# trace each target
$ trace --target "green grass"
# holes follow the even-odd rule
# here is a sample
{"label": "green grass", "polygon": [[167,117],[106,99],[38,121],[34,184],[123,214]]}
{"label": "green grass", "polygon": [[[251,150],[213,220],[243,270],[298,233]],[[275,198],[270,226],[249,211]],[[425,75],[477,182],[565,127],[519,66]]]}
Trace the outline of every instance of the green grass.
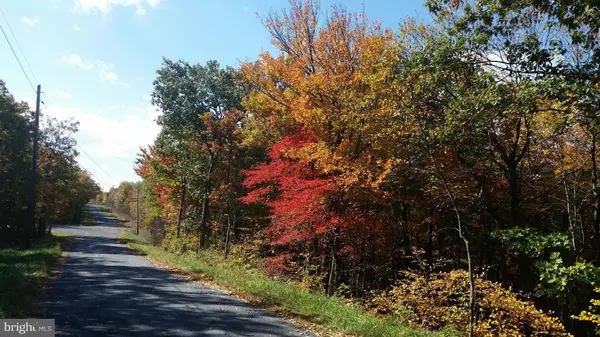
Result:
{"label": "green grass", "polygon": [[126,221],[124,219],[117,214],[110,211],[110,210],[111,209],[106,206],[98,204],[96,204],[96,205],[100,211],[101,211],[107,215],[120,222]]}
{"label": "green grass", "polygon": [[31,312],[32,304],[44,297],[44,286],[50,276],[53,269],[58,266],[63,249],[72,237],[59,233],[41,239],[33,240],[31,249],[5,248],[0,248],[0,318],[19,318],[28,316]]}
{"label": "green grass", "polygon": [[206,251],[196,256],[182,256],[172,254],[159,247],[152,246],[128,231],[122,231],[121,240],[132,248],[145,254],[152,259],[179,269],[233,290],[245,297],[249,297],[254,300],[258,299],[260,304],[265,307],[274,307],[285,316],[290,316],[319,325],[332,332],[364,336],[442,336],[442,333],[434,333],[407,327],[395,320],[377,317],[365,311],[357,305],[345,302],[337,298],[311,292],[292,283],[273,279],[266,276],[260,272],[238,262],[224,261],[221,252],[212,251]]}
{"label": "green grass", "polygon": [[110,209],[109,208],[105,206],[100,204],[96,204],[97,208],[103,212],[108,213],[110,213]]}
{"label": "green grass", "polygon": [[83,211],[82,224],[84,225],[91,226],[96,225],[96,221],[95,219],[90,212],[86,209]]}

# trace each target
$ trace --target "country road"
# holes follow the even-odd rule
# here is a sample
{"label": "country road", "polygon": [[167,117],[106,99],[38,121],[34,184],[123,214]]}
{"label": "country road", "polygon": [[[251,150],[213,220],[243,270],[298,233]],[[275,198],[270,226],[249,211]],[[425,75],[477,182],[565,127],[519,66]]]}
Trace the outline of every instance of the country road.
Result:
{"label": "country road", "polygon": [[313,336],[298,329],[264,310],[256,308],[233,297],[171,274],[155,267],[145,258],[117,242],[117,236],[121,226],[94,206],[89,206],[98,223],[94,226],[59,226],[55,230],[73,235],[75,239],[69,250],[65,264],[61,267],[61,275],[51,288],[48,316],[56,319],[57,336]]}

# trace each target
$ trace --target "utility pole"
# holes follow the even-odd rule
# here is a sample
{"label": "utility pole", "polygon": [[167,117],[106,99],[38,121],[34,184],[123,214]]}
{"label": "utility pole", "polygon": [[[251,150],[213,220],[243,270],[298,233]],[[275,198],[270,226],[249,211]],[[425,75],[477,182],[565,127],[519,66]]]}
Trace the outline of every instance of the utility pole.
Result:
{"label": "utility pole", "polygon": [[33,144],[31,180],[31,185],[29,193],[29,211],[30,215],[29,224],[25,230],[25,243],[28,248],[30,245],[30,240],[35,234],[36,204],[36,196],[37,174],[37,166],[38,144],[39,123],[40,107],[40,103],[41,85],[37,85],[37,93],[35,117],[34,132]]}
{"label": "utility pole", "polygon": [[114,185],[113,185],[110,190],[109,193],[110,198],[111,202],[110,210],[112,214],[113,213],[114,203]]}
{"label": "utility pole", "polygon": [[137,189],[136,196],[136,235],[139,235],[139,193],[141,181],[136,184],[137,186],[136,191]]}

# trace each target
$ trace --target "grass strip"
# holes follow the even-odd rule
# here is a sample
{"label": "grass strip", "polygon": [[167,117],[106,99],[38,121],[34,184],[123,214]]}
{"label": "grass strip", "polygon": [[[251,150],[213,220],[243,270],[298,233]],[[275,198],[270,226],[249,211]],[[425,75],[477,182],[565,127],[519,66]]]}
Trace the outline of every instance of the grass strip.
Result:
{"label": "grass strip", "polygon": [[30,249],[23,249],[14,247],[0,248],[0,318],[19,318],[26,317],[30,314],[36,314],[34,307],[35,303],[41,300],[45,295],[46,284],[61,260],[62,254],[71,240],[71,236],[61,233],[54,233],[50,236],[33,240]]}
{"label": "grass strip", "polygon": [[207,250],[198,255],[183,256],[170,253],[159,247],[148,244],[139,237],[127,231],[122,231],[121,240],[132,248],[147,255],[151,259],[191,274],[198,279],[208,280],[233,291],[245,298],[250,298],[252,302],[268,308],[276,307],[276,311],[284,316],[319,325],[334,333],[376,337],[407,336],[447,336],[449,333],[430,332],[409,327],[396,320],[389,318],[378,317],[366,311],[356,304],[346,302],[338,298],[308,291],[291,282],[287,282],[268,277],[259,271],[238,263],[224,260],[221,252]]}
{"label": "grass strip", "polygon": [[118,214],[114,212],[111,212],[110,208],[107,207],[103,205],[97,204],[95,204],[96,208],[97,206],[99,210],[115,220],[121,222],[125,222],[127,221]]}

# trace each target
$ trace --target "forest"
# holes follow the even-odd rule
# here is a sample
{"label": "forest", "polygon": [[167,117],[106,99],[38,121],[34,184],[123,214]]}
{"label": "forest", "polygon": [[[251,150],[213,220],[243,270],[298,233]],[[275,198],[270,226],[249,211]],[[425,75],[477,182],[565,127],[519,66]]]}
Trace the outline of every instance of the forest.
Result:
{"label": "forest", "polygon": [[32,180],[33,140],[35,136],[35,115],[26,102],[17,102],[4,82],[0,79],[0,247],[18,245],[29,245],[32,238],[41,237],[51,233],[53,224],[62,223],[79,223],[82,219],[85,205],[102,191],[88,173],[80,168],[76,160],[78,153],[76,149],[77,144],[74,135],[77,131],[78,122],[72,120],[60,121],[50,116],[42,116],[38,134],[38,142],[36,183],[36,210],[33,216],[30,207],[30,195]]}
{"label": "forest", "polygon": [[139,219],[142,233],[155,244],[180,255],[218,248],[226,257],[234,250],[260,256],[265,274],[299,283],[311,290],[357,302],[375,313],[405,320],[412,325],[432,330],[453,329],[468,336],[594,336],[600,319],[594,306],[600,281],[600,193],[598,163],[600,128],[600,9],[594,1],[508,0],[427,0],[431,22],[406,17],[394,29],[340,6],[321,8],[316,0],[291,0],[289,10],[259,15],[277,52],[263,52],[256,60],[243,62],[237,67],[221,67],[218,60],[200,64],[164,59],[153,83],[152,104],[162,112],[156,121],[162,128],[154,143],[140,150],[135,170],[142,182],[125,182],[98,197],[98,201]]}

